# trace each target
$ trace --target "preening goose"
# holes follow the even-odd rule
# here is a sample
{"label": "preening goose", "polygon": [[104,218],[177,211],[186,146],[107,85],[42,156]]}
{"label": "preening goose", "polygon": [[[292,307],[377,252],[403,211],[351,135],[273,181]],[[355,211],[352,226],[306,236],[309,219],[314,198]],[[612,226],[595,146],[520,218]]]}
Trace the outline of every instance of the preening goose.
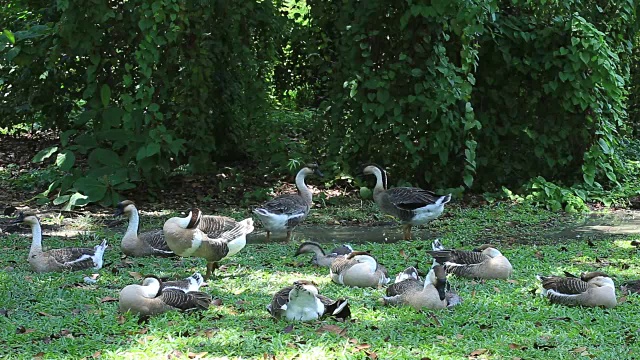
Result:
{"label": "preening goose", "polygon": [[580,278],[572,277],[546,276],[536,276],[537,279],[541,281],[543,289],[542,296],[547,297],[551,303],[567,305],[575,305],[591,307],[604,306],[602,307],[611,308],[617,305],[614,282],[609,276],[601,272],[589,272],[582,274]]}
{"label": "preening goose", "polygon": [[[246,235],[254,230],[253,222],[251,218],[236,222],[229,218],[210,216],[206,217],[211,232],[206,233],[198,227],[203,218],[201,211],[196,208],[189,210],[187,217],[173,217],[166,221],[163,227],[164,236],[170,249],[180,256],[187,257],[200,257],[207,260],[207,271],[204,279],[209,279],[213,271],[217,267],[220,260],[236,254],[246,246]],[[229,228],[233,221],[233,227]]]}
{"label": "preening goose", "polygon": [[185,311],[188,310],[206,310],[209,306],[212,300],[210,295],[197,291],[186,291],[180,288],[164,286],[162,281],[156,277],[148,276],[143,279],[142,285],[133,284],[125,287],[120,291],[119,300],[119,311],[124,313],[128,311],[132,313],[144,316],[149,316],[163,313],[168,311],[177,310]]}
{"label": "preening goose", "polygon": [[154,230],[138,234],[139,222],[139,213],[134,203],[128,199],[118,203],[114,216],[119,216],[125,214],[129,216],[129,225],[122,239],[121,246],[122,252],[126,255],[134,257],[155,256],[162,256],[164,257],[175,256],[174,252],[170,250],[165,240],[162,229]]}
{"label": "preening goose", "polygon": [[279,196],[265,203],[253,211],[266,229],[267,241],[270,241],[270,232],[287,232],[286,241],[290,240],[293,229],[306,219],[312,205],[312,194],[305,183],[305,178],[313,173],[323,178],[323,175],[318,168],[318,164],[308,164],[299,171],[296,176],[295,181],[298,192],[297,194],[288,194]]}
{"label": "preening goose", "polygon": [[106,240],[103,240],[101,244],[97,245],[93,248],[68,248],[52,249],[44,251],[42,245],[42,232],[40,223],[38,217],[34,214],[30,212],[20,212],[18,218],[12,221],[12,223],[25,223],[31,226],[32,234],[33,238],[28,258],[28,260],[33,270],[40,273],[45,272],[56,272],[68,270],[74,271],[92,268],[98,270],[102,268],[103,264],[103,256],[107,246]]}
{"label": "preening goose", "polygon": [[417,310],[422,308],[435,309],[441,309],[454,306],[460,303],[460,299],[457,294],[447,289],[446,271],[444,267],[440,265],[435,265],[429,272],[424,282],[419,280],[416,269],[411,267],[399,274],[396,278],[396,282],[386,288],[386,296],[382,299],[384,304],[395,305],[407,305],[412,307]]}
{"label": "preening goose", "polygon": [[320,295],[316,284],[312,282],[304,280],[298,280],[293,283],[293,286],[286,287],[276,293],[273,298],[271,303],[267,307],[268,312],[277,319],[284,318],[291,321],[307,321],[319,319],[326,315],[341,319],[345,319],[350,316],[350,311],[347,299],[333,300],[325,296]]}
{"label": "preening goose", "polygon": [[319,243],[313,242],[303,242],[299,247],[294,256],[298,256],[304,253],[313,253],[311,260],[312,265],[316,266],[325,267],[330,267],[334,260],[339,256],[347,255],[353,251],[352,247],[346,244],[335,248],[327,255]]}
{"label": "preening goose", "polygon": [[198,271],[192,275],[182,280],[165,281],[161,281],[162,289],[176,289],[181,290],[186,292],[193,291],[198,291],[200,287],[204,284],[204,278]]}
{"label": "preening goose", "polygon": [[385,171],[380,165],[370,164],[365,166],[362,172],[366,175],[374,175],[376,178],[376,184],[374,188],[373,195],[374,201],[380,208],[382,212],[398,218],[403,224],[403,235],[405,240],[410,240],[412,226],[416,226],[428,223],[441,215],[444,209],[444,205],[451,200],[451,194],[443,196],[436,195],[434,192],[414,187],[398,187],[387,190],[387,176]]}
{"label": "preening goose", "polygon": [[373,256],[366,252],[358,251],[354,251],[347,255],[337,257],[330,266],[330,276],[335,283],[349,286],[360,287],[376,287],[387,284],[390,280],[386,269],[381,265],[377,261]]}
{"label": "preening goose", "polygon": [[513,269],[508,259],[504,256],[495,248],[490,245],[485,244],[471,251],[461,250],[445,249],[439,241],[435,240],[432,245],[433,251],[428,252],[434,259],[434,263],[444,265],[447,273],[451,273],[461,277],[481,279],[507,279],[512,273]]}

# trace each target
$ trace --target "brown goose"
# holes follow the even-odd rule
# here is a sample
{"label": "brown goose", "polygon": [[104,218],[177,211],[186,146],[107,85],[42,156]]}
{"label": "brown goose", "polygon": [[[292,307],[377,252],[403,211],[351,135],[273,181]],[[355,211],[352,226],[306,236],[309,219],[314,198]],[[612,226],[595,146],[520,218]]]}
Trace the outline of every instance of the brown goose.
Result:
{"label": "brown goose", "polygon": [[288,194],[279,196],[267,202],[253,211],[256,214],[266,230],[267,236],[267,241],[269,241],[271,232],[287,232],[286,241],[290,240],[293,229],[303,221],[304,221],[309,213],[312,203],[312,194],[305,183],[305,178],[313,173],[323,178],[323,175],[318,168],[318,164],[308,164],[299,171],[296,176],[295,181],[298,192],[297,194]]}
{"label": "brown goose", "polygon": [[412,307],[417,310],[422,308],[435,309],[442,309],[447,307],[451,307],[460,303],[460,299],[456,293],[447,290],[446,272],[444,267],[440,265],[435,265],[429,272],[424,282],[420,281],[417,275],[417,270],[412,267],[408,268],[396,277],[396,282],[388,287],[386,291],[386,296],[382,299],[384,304],[395,305],[407,305]]}
{"label": "brown goose", "polygon": [[92,268],[98,270],[102,268],[103,262],[103,256],[107,246],[106,240],[93,248],[68,248],[52,249],[44,251],[42,245],[42,232],[40,223],[38,217],[34,214],[30,212],[20,212],[18,218],[12,221],[12,223],[25,223],[31,226],[33,238],[28,258],[28,261],[35,272],[56,272],[68,270],[74,271]]}
{"label": "brown goose", "polygon": [[511,275],[513,270],[509,260],[505,257],[495,248],[490,245],[485,244],[471,251],[461,250],[445,249],[439,241],[435,240],[432,245],[433,251],[428,252],[434,259],[434,263],[444,265],[447,273],[451,273],[461,277],[481,279],[506,279]]}
{"label": "brown goose", "polygon": [[339,256],[346,255],[352,252],[354,250],[348,245],[344,245],[335,248],[327,255],[319,243],[313,242],[303,242],[299,247],[294,256],[298,256],[304,253],[313,253],[311,260],[312,265],[316,266],[325,267],[330,267],[334,260]]}
{"label": "brown goose", "polygon": [[[163,227],[164,236],[170,249],[180,256],[187,257],[191,256],[205,258],[207,262],[207,271],[204,279],[209,279],[220,260],[236,254],[246,246],[246,235],[254,230],[253,222],[251,218],[236,222],[229,218],[210,216],[206,217],[210,231],[206,233],[199,229],[199,224],[203,219],[201,211],[196,208],[189,210],[187,217],[173,217],[166,221]],[[228,229],[231,222],[235,223],[232,228]]]}
{"label": "brown goose", "polygon": [[398,218],[403,224],[403,234],[405,240],[410,240],[412,226],[416,226],[428,223],[441,215],[444,209],[444,205],[451,200],[451,194],[444,196],[436,195],[434,192],[414,187],[398,187],[387,190],[387,176],[385,171],[380,165],[370,164],[365,166],[362,172],[366,175],[375,175],[377,181],[373,193],[373,197],[375,202],[380,208],[382,212]]}
{"label": "brown goose", "polygon": [[590,272],[581,274],[581,278],[552,276],[536,276],[537,279],[541,281],[543,289],[542,296],[547,297],[551,303],[567,305],[575,305],[591,307],[604,306],[602,307],[611,308],[617,305],[614,282],[609,276],[601,272]]}
{"label": "brown goose", "polygon": [[277,319],[285,318],[291,321],[307,321],[319,319],[326,315],[342,319],[347,319],[350,315],[350,311],[348,303],[346,299],[333,300],[325,296],[319,294],[318,289],[316,284],[310,281],[302,280],[293,282],[293,286],[289,286],[282,289],[275,294],[271,303],[267,307],[268,312]]}
{"label": "brown goose", "polygon": [[354,251],[347,255],[337,257],[330,266],[330,276],[335,283],[349,286],[360,287],[377,287],[387,284],[390,280],[386,268],[379,264],[375,258],[366,252],[358,251]]}
{"label": "brown goose", "polygon": [[124,313],[129,312],[143,316],[149,316],[163,313],[168,311],[177,310],[183,311],[192,310],[206,310],[209,306],[212,300],[210,295],[197,291],[185,291],[183,288],[164,286],[161,280],[153,276],[146,276],[141,285],[133,284],[127,286],[120,291],[119,300],[119,311]]}
{"label": "brown goose", "polygon": [[134,257],[157,256],[167,257],[171,256],[175,256],[174,252],[170,250],[165,240],[162,229],[154,230],[138,234],[139,222],[139,213],[134,203],[128,199],[118,203],[114,216],[119,216],[125,214],[129,216],[129,224],[121,243],[122,252],[126,255]]}

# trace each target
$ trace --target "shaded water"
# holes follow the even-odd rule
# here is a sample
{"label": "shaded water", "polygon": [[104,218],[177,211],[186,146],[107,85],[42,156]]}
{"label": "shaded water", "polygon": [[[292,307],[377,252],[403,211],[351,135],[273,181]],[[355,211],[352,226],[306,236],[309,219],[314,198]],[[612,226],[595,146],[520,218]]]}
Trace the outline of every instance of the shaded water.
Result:
{"label": "shaded water", "polygon": [[636,210],[618,210],[610,213],[598,212],[592,213],[587,216],[581,221],[569,225],[562,229],[554,231],[551,235],[557,237],[564,237],[568,238],[572,237],[589,236],[595,237],[617,235],[627,235],[640,234],[640,211]]}

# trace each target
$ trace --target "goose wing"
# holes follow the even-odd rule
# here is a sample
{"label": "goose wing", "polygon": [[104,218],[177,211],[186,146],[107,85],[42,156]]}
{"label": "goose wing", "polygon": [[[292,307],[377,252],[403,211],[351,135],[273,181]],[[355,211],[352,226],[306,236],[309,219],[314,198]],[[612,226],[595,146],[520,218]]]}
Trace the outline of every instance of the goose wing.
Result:
{"label": "goose wing", "polygon": [[414,210],[428,205],[435,204],[441,196],[439,196],[431,191],[413,187],[398,187],[387,190],[386,193],[392,203],[397,207],[404,210]]}
{"label": "goose wing", "polygon": [[230,217],[220,216],[204,215],[201,219],[198,225],[198,229],[205,233],[208,237],[213,238],[217,238],[223,233],[227,231],[231,230],[239,223]]}
{"label": "goose wing", "polygon": [[146,232],[139,234],[139,239],[143,241],[149,245],[158,255],[174,256],[175,254],[168,246],[166,241],[164,237],[164,233],[162,229],[158,229],[160,230],[155,230]]}
{"label": "goose wing", "polygon": [[159,297],[162,302],[171,307],[185,311],[186,310],[206,310],[209,306],[212,300],[211,296],[203,292],[195,291],[187,292],[177,289],[166,289],[161,292]]}
{"label": "goose wing", "polygon": [[402,281],[392,284],[386,289],[386,295],[389,297],[400,295],[413,291],[421,291],[425,285],[423,283],[417,280],[413,279],[407,279]]}
{"label": "goose wing", "polygon": [[551,276],[541,277],[540,278],[543,288],[549,290],[553,290],[558,293],[569,295],[573,295],[580,294],[587,291],[588,287],[588,283],[578,278],[565,277]]}
{"label": "goose wing", "polygon": [[269,311],[271,315],[279,319],[286,310],[286,306],[289,301],[289,294],[293,287],[294,286],[289,286],[284,288],[279,291],[274,295],[271,303],[267,306],[267,310]]}
{"label": "goose wing", "polygon": [[344,244],[331,250],[331,254],[342,255],[347,255],[352,252],[353,252],[353,248],[350,246],[346,244]]}
{"label": "goose wing", "polygon": [[296,216],[302,216],[308,212],[309,206],[304,199],[304,198],[296,194],[288,194],[279,196],[265,203],[256,210],[262,210],[272,214]]}
{"label": "goose wing", "polygon": [[325,307],[324,316],[332,316],[341,319],[345,319],[351,316],[348,300],[342,299],[334,300],[330,298],[320,294],[319,293],[316,297],[322,302]]}
{"label": "goose wing", "polygon": [[442,264],[449,263],[461,265],[466,265],[479,264],[492,258],[480,252],[460,250],[435,250],[433,251],[427,251],[438,263]]}
{"label": "goose wing", "polygon": [[60,249],[53,249],[46,252],[46,254],[55,260],[61,266],[66,267],[72,270],[78,270],[90,268],[94,266],[93,257],[95,254],[95,249],[89,248],[62,248]]}
{"label": "goose wing", "polygon": [[335,274],[340,274],[347,270],[357,263],[355,260],[351,259],[347,259],[344,255],[341,255],[336,257],[336,258],[332,263],[330,269],[331,272]]}

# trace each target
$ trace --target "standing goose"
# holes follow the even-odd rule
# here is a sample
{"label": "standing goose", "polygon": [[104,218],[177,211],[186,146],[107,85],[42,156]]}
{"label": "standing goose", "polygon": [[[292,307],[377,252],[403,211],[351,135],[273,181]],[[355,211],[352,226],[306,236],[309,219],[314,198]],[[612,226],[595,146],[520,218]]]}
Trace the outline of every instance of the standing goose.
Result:
{"label": "standing goose", "polygon": [[434,264],[440,264],[445,266],[447,273],[451,273],[461,277],[481,279],[507,279],[512,273],[512,267],[508,259],[502,255],[500,251],[490,245],[485,244],[471,251],[461,250],[445,249],[439,241],[435,240],[432,246],[433,250],[428,253],[434,258]]}
{"label": "standing goose", "polygon": [[438,196],[434,192],[414,187],[398,187],[387,190],[387,176],[385,170],[379,165],[371,164],[365,166],[362,172],[366,175],[375,175],[376,179],[376,184],[374,188],[373,195],[374,201],[380,208],[382,212],[398,218],[403,224],[403,230],[404,240],[410,240],[412,236],[411,233],[412,226],[417,226],[428,223],[441,215],[444,209],[444,205],[451,200],[451,194],[444,196]]}
{"label": "standing goose", "polygon": [[107,245],[106,240],[93,248],[66,248],[54,249],[43,251],[42,242],[42,232],[40,223],[38,217],[34,214],[30,212],[20,212],[19,217],[11,222],[14,223],[25,223],[31,226],[33,239],[28,257],[28,261],[34,271],[39,273],[46,272],[56,272],[68,270],[74,271],[92,268],[98,270],[102,268],[103,264],[103,256]]}
{"label": "standing goose", "polygon": [[119,300],[119,311],[124,313],[129,312],[143,316],[149,316],[163,313],[168,311],[177,310],[185,311],[190,310],[206,310],[209,306],[212,300],[210,295],[197,291],[185,291],[185,289],[173,287],[165,286],[161,280],[153,276],[148,276],[143,279],[142,285],[133,284],[125,287],[120,291]]}
{"label": "standing goose", "polygon": [[126,255],[135,257],[154,256],[162,256],[164,257],[175,256],[174,252],[170,250],[165,240],[162,229],[154,230],[138,234],[139,222],[139,213],[134,203],[128,199],[118,203],[114,216],[119,216],[127,213],[129,220],[129,224],[121,243],[122,252]]}
{"label": "standing goose", "polygon": [[[199,257],[207,259],[207,271],[204,279],[209,279],[220,260],[236,254],[246,246],[246,235],[252,232],[254,228],[251,217],[237,223],[230,218],[210,216],[206,217],[211,231],[207,233],[199,229],[198,225],[202,219],[202,213],[198,208],[189,209],[187,217],[173,217],[166,221],[163,227],[164,236],[170,249],[180,256],[185,257]],[[226,231],[232,220],[234,224],[232,228]]]}
{"label": "standing goose", "polygon": [[295,255],[296,256],[300,255],[304,253],[313,253],[311,260],[312,265],[316,266],[325,267],[330,267],[334,260],[339,256],[347,255],[353,251],[352,247],[346,244],[339,247],[334,248],[329,254],[326,254],[321,245],[315,242],[303,242],[299,247]]}
{"label": "standing goose", "polygon": [[296,176],[295,181],[298,192],[297,194],[287,194],[279,196],[265,203],[253,211],[266,229],[267,241],[269,241],[271,232],[287,232],[286,241],[290,240],[293,229],[306,219],[312,205],[312,194],[305,183],[305,179],[308,175],[315,174],[323,178],[323,175],[318,168],[318,164],[308,164],[299,171]]}
{"label": "standing goose", "polygon": [[446,272],[444,267],[440,265],[435,265],[429,272],[424,282],[420,281],[417,277],[417,272],[415,268],[411,267],[399,274],[396,278],[396,282],[386,289],[386,296],[382,298],[383,304],[398,305],[407,305],[412,307],[417,310],[422,308],[435,309],[442,309],[447,307],[451,307],[460,303],[460,299],[457,294],[447,290]]}
{"label": "standing goose", "polygon": [[291,321],[307,321],[320,319],[325,315],[335,317],[341,319],[345,319],[350,316],[350,311],[347,299],[333,300],[325,296],[320,295],[316,284],[310,281],[302,280],[294,281],[293,286],[285,287],[276,293],[273,298],[271,304],[267,305],[267,309],[270,314],[277,319],[285,318]]}
{"label": "standing goose", "polygon": [[390,280],[386,269],[378,263],[376,259],[367,252],[355,251],[347,255],[338,257],[334,260],[330,267],[330,275],[333,281],[339,284],[356,287],[376,287],[387,284]]}
{"label": "standing goose", "polygon": [[547,297],[551,303],[567,305],[576,305],[592,307],[602,306],[608,308],[614,308],[617,304],[614,282],[609,276],[601,272],[589,272],[582,274],[580,278],[570,277],[548,276],[536,276],[537,279],[541,281],[543,289],[542,296]]}

